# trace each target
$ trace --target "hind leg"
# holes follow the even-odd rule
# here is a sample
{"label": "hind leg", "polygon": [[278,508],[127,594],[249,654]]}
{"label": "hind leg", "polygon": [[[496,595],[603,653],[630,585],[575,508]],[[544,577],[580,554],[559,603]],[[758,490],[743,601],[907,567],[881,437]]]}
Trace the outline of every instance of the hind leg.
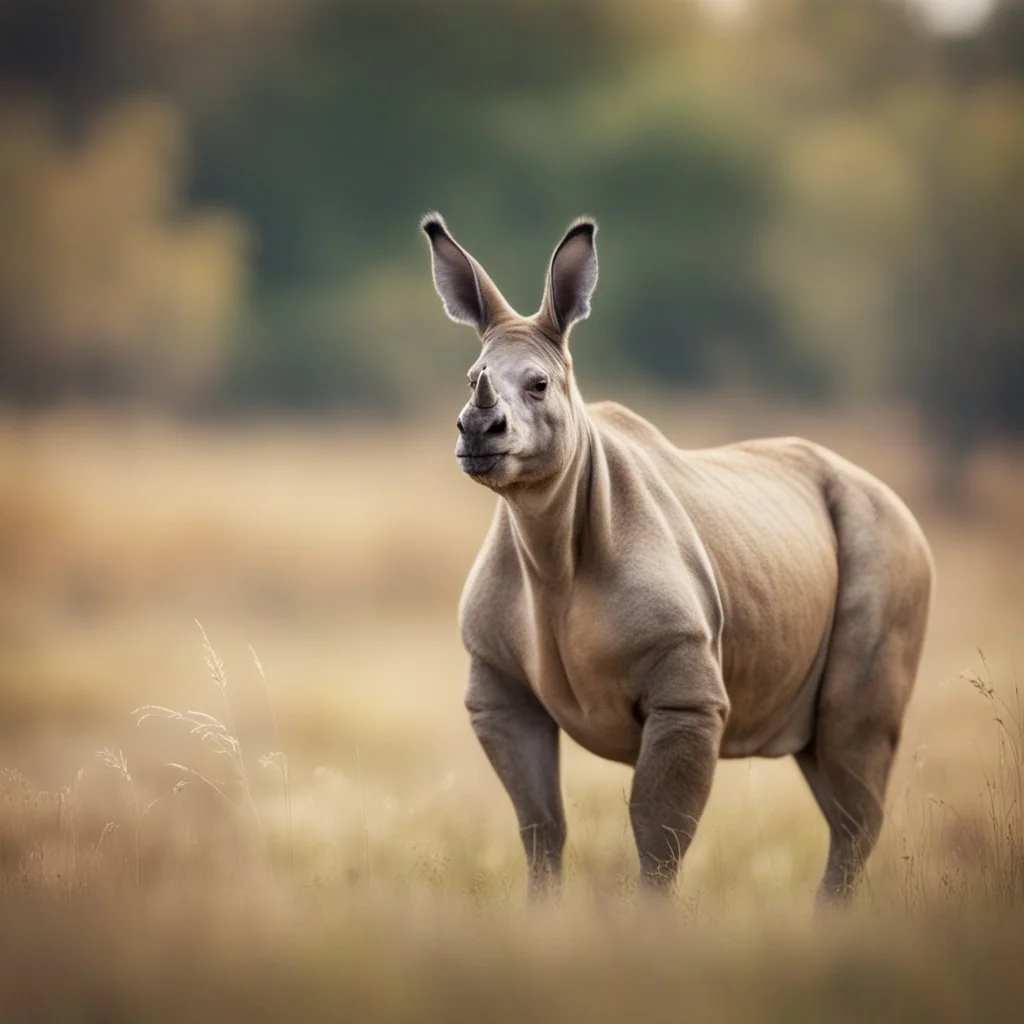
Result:
{"label": "hind leg", "polygon": [[849,897],[880,834],[886,790],[922,649],[930,601],[933,567],[926,541],[906,508],[876,480],[836,478],[832,482],[828,496],[838,543],[839,582],[829,652],[821,684],[813,740],[796,758],[827,822],[830,834],[828,859],[818,894],[822,902],[843,902]]}
{"label": "hind leg", "polygon": [[828,826],[828,858],[817,896],[821,902],[843,902],[850,896],[882,828],[884,802],[906,708],[921,658],[932,588],[933,561],[920,527],[886,486],[848,469],[830,481],[827,495],[838,541],[839,589],[811,744],[796,757]]}
{"label": "hind leg", "polygon": [[818,890],[818,901],[825,903],[843,903],[852,894],[868,857],[877,842],[883,821],[883,800],[896,748],[895,742],[882,734],[867,740],[858,752],[829,750],[827,744],[820,755],[813,746],[797,755],[797,762],[828,824],[830,839],[825,871]]}
{"label": "hind leg", "polygon": [[837,632],[822,685],[815,734],[812,744],[795,757],[829,826],[830,837],[828,858],[818,895],[822,902],[843,902],[850,896],[882,828],[884,799],[919,658],[923,632],[923,620],[909,628],[894,628],[888,636],[863,645],[864,635],[855,624]]}

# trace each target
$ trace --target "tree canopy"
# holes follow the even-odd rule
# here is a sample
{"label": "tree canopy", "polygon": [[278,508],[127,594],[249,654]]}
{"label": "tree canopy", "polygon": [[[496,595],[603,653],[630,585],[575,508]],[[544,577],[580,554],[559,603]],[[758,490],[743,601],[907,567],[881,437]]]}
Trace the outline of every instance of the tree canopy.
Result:
{"label": "tree canopy", "polygon": [[725,19],[681,0],[493,0],[252,0],[244,4],[210,0],[5,0],[0,18],[0,390],[18,402],[52,401],[69,395],[138,396],[180,408],[273,407],[305,410],[414,404],[431,382],[464,362],[437,310],[416,225],[420,213],[437,207],[521,311],[537,307],[548,250],[571,218],[586,211],[600,219],[602,274],[593,321],[579,337],[589,371],[693,388],[741,382],[807,396],[896,397],[914,402],[943,442],[962,450],[992,433],[1024,432],[1024,5],[1006,0],[970,35],[946,37],[931,33],[914,8],[897,0],[834,4],[811,0],[751,0],[745,16]]}

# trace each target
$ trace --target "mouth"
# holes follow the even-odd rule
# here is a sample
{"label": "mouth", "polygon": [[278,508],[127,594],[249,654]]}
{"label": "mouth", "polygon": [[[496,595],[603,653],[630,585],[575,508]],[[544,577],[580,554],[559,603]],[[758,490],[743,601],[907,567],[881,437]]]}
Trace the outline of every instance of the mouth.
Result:
{"label": "mouth", "polygon": [[469,475],[481,477],[489,474],[495,469],[507,453],[501,452],[497,453],[473,454],[457,453],[457,458],[463,471]]}

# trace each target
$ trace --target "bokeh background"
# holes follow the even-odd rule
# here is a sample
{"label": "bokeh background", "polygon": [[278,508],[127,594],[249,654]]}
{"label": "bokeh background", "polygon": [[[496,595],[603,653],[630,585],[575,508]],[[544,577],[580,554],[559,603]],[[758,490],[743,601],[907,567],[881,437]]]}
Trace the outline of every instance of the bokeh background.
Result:
{"label": "bokeh background", "polygon": [[[327,1015],[346,1005],[352,1017],[598,1016],[616,1006],[674,1021],[682,989],[702,1019],[904,1019],[951,1020],[1015,1005],[1024,993],[1006,958],[1024,954],[1024,721],[1018,699],[1024,632],[1024,2],[989,0],[0,0],[0,885],[4,991],[23,1012],[64,1017],[89,1004],[134,1017]],[[460,701],[466,665],[454,620],[459,591],[493,509],[493,497],[461,476],[451,452],[476,338],[443,317],[417,220],[435,208],[522,313],[538,307],[549,251],[576,214],[598,217],[601,276],[591,319],[574,332],[575,363],[587,397],[625,400],[685,447],[797,432],[834,447],[892,484],[919,516],[935,549],[940,587],[890,800],[890,819],[860,906],[835,933],[807,932],[826,828],[789,761],[724,763],[669,920],[634,916],[626,772],[565,744],[565,790],[570,822],[568,913],[544,921],[516,916],[525,879],[512,810],[472,738]],[[218,716],[218,736],[174,716],[193,709]],[[136,725],[133,708],[164,708]]]}
{"label": "bokeh background", "polygon": [[240,0],[5,0],[0,20],[3,233],[0,242],[2,393],[23,409],[86,397],[104,402],[144,401],[181,412],[419,408],[458,363],[426,278],[415,219],[426,209],[441,208],[524,312],[537,307],[546,249],[576,212],[593,212],[604,226],[599,314],[586,334],[586,372],[693,390],[743,383],[822,401],[900,399],[923,414],[935,435],[957,452],[989,436],[1021,429],[1024,112],[1021,78],[1024,19],[1019,2],[991,4],[988,17],[954,35],[935,33],[935,18],[986,14],[980,0],[868,0],[850,5],[801,0],[592,2]]}

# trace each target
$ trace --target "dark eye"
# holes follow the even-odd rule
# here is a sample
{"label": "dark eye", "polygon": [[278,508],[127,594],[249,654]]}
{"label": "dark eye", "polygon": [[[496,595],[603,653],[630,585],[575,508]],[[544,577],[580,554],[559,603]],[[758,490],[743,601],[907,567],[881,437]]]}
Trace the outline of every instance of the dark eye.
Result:
{"label": "dark eye", "polygon": [[542,378],[535,381],[530,385],[529,389],[532,394],[539,397],[545,393],[548,387],[548,381]]}

